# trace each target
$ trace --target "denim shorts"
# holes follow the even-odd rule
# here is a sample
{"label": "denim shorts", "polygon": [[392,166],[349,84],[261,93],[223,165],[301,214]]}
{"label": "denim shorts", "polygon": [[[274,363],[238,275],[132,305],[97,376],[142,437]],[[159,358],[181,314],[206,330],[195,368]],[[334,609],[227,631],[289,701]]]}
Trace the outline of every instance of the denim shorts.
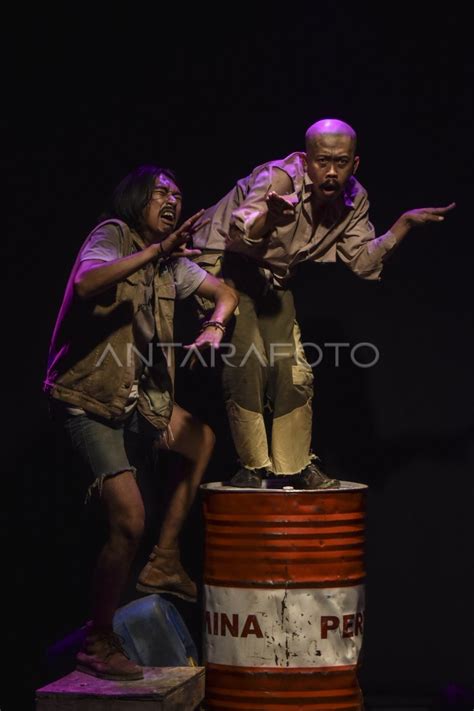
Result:
{"label": "denim shorts", "polygon": [[128,417],[118,422],[114,422],[97,417],[89,413],[73,415],[69,414],[62,403],[54,403],[52,409],[53,418],[56,422],[61,423],[65,431],[75,453],[87,468],[93,481],[88,493],[97,485],[100,494],[103,481],[106,477],[113,476],[122,472],[130,471],[135,475],[137,470],[133,463],[139,449],[156,440],[161,441],[166,430],[157,430],[135,409]]}

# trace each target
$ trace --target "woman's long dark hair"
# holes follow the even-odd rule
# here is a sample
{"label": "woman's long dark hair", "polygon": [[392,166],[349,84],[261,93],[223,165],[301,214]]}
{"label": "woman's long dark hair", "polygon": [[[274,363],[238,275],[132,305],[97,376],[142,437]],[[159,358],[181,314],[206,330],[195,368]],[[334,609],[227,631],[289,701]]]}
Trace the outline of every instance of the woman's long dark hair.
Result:
{"label": "woman's long dark hair", "polygon": [[164,175],[177,184],[176,176],[172,170],[149,164],[145,164],[137,167],[120,182],[113,192],[110,206],[103,215],[102,219],[113,218],[118,218],[134,229],[139,230],[142,224],[144,210],[151,199],[155,186],[156,177]]}

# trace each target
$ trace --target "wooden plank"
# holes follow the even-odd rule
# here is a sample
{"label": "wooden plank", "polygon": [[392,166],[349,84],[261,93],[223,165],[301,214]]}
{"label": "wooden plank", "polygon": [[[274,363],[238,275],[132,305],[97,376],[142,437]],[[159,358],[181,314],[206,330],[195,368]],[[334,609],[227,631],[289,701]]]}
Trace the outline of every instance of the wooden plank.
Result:
{"label": "wooden plank", "polygon": [[194,711],[204,697],[204,667],[143,667],[144,679],[135,681],[113,681],[101,679],[76,671],[36,691],[36,711],[138,711]]}

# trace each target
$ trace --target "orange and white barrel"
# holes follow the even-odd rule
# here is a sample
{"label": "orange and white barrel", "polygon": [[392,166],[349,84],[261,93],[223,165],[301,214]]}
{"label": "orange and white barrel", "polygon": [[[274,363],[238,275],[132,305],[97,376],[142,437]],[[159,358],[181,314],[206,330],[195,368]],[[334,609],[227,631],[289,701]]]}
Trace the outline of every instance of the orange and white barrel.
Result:
{"label": "orange and white barrel", "polygon": [[356,677],[364,630],[364,550],[366,485],[343,481],[341,488],[325,490],[238,489],[215,483],[202,485],[205,528],[204,601],[204,659],[206,667],[206,708],[210,711],[288,711],[293,708],[308,711],[360,711],[363,706],[362,694]]}

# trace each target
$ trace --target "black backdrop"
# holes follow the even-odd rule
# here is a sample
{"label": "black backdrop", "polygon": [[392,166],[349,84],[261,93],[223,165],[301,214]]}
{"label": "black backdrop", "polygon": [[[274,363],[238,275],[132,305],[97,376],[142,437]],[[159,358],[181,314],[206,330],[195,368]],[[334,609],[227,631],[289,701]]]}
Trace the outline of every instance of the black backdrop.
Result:
{"label": "black backdrop", "polygon": [[[92,227],[112,187],[138,162],[152,161],[175,168],[184,187],[186,216],[212,203],[257,164],[302,149],[305,128],[320,117],[333,116],[347,120],[358,130],[361,161],[358,177],[370,193],[372,219],[379,234],[406,208],[457,201],[457,207],[444,224],[413,231],[389,261],[381,284],[364,283],[338,265],[304,265],[293,282],[305,342],[371,342],[379,349],[380,361],[372,368],[357,368],[345,354],[336,369],[330,347],[316,372],[314,444],[333,475],[369,484],[367,633],[361,681],[368,692],[441,694],[450,684],[472,684],[472,538],[473,390],[471,201],[473,77],[466,17],[445,9],[442,15],[393,7],[370,12],[362,7],[254,8],[141,8],[124,16],[116,10],[106,25],[82,9],[6,18],[2,48],[4,219],[2,237],[3,422],[6,432],[3,455],[3,617],[2,709],[30,708],[32,690],[52,678],[44,662],[44,648],[83,622],[87,613],[86,584],[95,528],[94,512],[83,513],[79,483],[69,485],[63,455],[56,450],[41,386],[50,335],[70,267],[86,232]],[[193,374],[178,370],[177,400],[213,425],[219,440],[206,480],[227,479],[235,465],[217,380],[202,368]],[[197,502],[183,534],[184,557],[196,576],[200,575],[202,523]],[[189,304],[180,307],[177,334],[188,341],[196,324]],[[199,613],[183,605],[179,608],[199,642]],[[151,516],[159,512],[160,485],[147,502]],[[151,525],[141,559],[153,537]],[[125,601],[134,596],[132,582]]]}

